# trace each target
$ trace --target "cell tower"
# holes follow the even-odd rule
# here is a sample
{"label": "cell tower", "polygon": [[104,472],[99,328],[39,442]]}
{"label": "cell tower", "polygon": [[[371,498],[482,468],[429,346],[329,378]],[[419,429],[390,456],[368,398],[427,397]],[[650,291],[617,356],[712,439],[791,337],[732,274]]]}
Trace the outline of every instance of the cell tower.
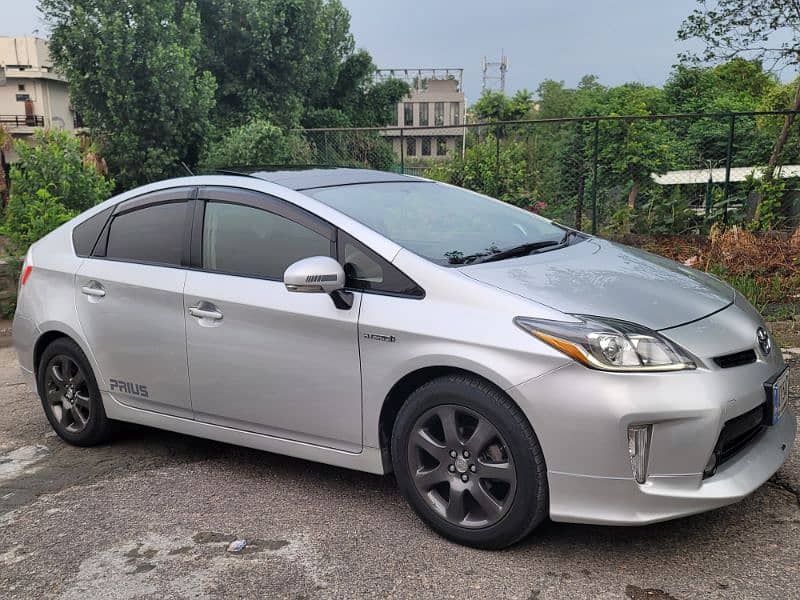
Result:
{"label": "cell tower", "polygon": [[500,62],[491,62],[484,56],[481,63],[483,73],[482,80],[482,91],[489,90],[498,90],[505,94],[505,86],[506,72],[508,69],[508,59],[502,50]]}

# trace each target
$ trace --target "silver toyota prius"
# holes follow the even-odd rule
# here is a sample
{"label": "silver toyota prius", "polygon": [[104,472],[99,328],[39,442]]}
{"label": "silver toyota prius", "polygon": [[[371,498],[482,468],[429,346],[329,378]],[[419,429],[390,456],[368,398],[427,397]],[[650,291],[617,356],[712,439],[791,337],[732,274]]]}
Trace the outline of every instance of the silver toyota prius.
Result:
{"label": "silver toyota prius", "polygon": [[710,276],[656,256],[575,231],[486,196],[425,179],[359,169],[310,169],[192,177],[159,182],[121,194],[83,213],[33,245],[25,256],[13,332],[19,361],[56,433],[69,443],[86,446],[108,440],[119,422],[131,422],[378,474],[393,472],[408,503],[430,527],[454,541],[482,548],[501,548],[522,539],[548,516],[554,521],[622,525],[646,524],[701,512],[738,501],[761,486],[784,462],[796,435],[796,419],[788,405],[788,370],[758,311],[729,286]]}

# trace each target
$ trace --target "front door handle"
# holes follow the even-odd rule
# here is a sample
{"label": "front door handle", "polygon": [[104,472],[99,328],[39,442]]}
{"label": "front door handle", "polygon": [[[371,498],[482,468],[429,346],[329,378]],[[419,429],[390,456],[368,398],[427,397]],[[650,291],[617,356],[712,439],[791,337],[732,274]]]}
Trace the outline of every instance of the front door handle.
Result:
{"label": "front door handle", "polygon": [[188,307],[188,311],[190,315],[198,318],[202,318],[214,320],[221,320],[223,316],[222,312],[218,310],[215,306],[207,303],[203,303],[199,305]]}
{"label": "front door handle", "polygon": [[105,296],[106,292],[99,283],[93,281],[84,286],[81,288],[81,292],[85,295],[92,297],[100,298]]}

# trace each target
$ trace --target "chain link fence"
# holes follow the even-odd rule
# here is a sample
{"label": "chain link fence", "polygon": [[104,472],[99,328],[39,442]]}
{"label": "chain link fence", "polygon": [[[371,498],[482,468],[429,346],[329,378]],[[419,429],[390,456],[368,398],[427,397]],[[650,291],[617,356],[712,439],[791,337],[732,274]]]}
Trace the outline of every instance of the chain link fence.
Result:
{"label": "chain link fence", "polygon": [[[787,111],[690,115],[617,116],[538,120],[453,126],[302,130],[298,132],[307,145],[294,163],[303,165],[359,167],[399,172],[446,181],[497,197],[581,230],[653,233],[680,233],[702,232],[715,222],[756,222],[761,229],[795,226],[800,210],[800,119]],[[785,139],[781,152],[775,154],[775,145],[782,132]]]}

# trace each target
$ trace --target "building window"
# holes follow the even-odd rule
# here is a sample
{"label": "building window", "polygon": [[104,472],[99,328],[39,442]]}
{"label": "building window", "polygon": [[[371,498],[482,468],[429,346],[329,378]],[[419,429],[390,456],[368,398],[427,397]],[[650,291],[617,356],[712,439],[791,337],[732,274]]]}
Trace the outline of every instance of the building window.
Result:
{"label": "building window", "polygon": [[416,156],[416,138],[406,138],[406,156]]}
{"label": "building window", "polygon": [[18,84],[18,91],[25,91],[25,85],[23,84]]}
{"label": "building window", "polygon": [[404,103],[404,126],[413,126],[413,103]]}
{"label": "building window", "polygon": [[431,156],[431,138],[426,137],[421,139],[421,154],[424,156]]}
{"label": "building window", "polygon": [[436,152],[437,156],[443,156],[447,154],[447,142],[445,138],[439,137],[436,142]]}
{"label": "building window", "polygon": [[16,94],[16,101],[20,102],[24,102],[29,100],[31,95],[27,94]]}
{"label": "building window", "polygon": [[396,105],[393,108],[390,119],[389,124],[391,126],[397,126],[398,124],[398,109]]}
{"label": "building window", "polygon": [[444,126],[444,102],[436,102],[434,108],[434,126]]}
{"label": "building window", "polygon": [[429,103],[419,103],[419,126],[429,126]]}
{"label": "building window", "polygon": [[456,102],[451,102],[450,106],[451,116],[451,125],[459,125],[460,121],[460,103]]}

